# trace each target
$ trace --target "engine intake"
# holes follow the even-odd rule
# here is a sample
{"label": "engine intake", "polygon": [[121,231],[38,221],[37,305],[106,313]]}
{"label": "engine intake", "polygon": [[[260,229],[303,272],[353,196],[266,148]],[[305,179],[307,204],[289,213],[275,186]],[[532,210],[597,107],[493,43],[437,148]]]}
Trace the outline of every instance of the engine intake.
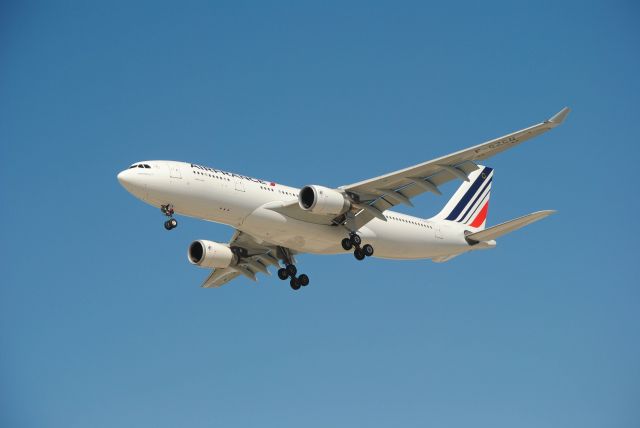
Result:
{"label": "engine intake", "polygon": [[351,208],[351,203],[344,194],[336,190],[316,185],[310,185],[302,188],[299,194],[299,205],[303,210],[312,212],[318,214],[323,214],[338,215],[343,214]]}
{"label": "engine intake", "polygon": [[230,266],[236,261],[236,257],[228,245],[206,240],[198,240],[191,243],[188,250],[188,258],[190,263],[205,268],[225,268]]}

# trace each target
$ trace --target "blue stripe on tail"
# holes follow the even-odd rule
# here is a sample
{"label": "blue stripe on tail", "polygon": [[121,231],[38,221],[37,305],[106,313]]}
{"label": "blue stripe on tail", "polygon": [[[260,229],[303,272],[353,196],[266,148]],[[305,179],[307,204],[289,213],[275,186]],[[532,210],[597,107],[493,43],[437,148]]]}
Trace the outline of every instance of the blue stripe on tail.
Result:
{"label": "blue stripe on tail", "polygon": [[454,208],[450,214],[446,218],[446,220],[455,220],[467,205],[469,201],[476,193],[478,189],[486,179],[490,173],[493,169],[486,166],[478,176],[472,185]]}
{"label": "blue stripe on tail", "polygon": [[469,204],[468,208],[460,219],[461,223],[467,216],[478,200],[482,195],[487,187],[491,184],[492,180],[492,178],[490,178],[490,179],[486,181],[484,185],[478,193],[476,197],[471,204]]}

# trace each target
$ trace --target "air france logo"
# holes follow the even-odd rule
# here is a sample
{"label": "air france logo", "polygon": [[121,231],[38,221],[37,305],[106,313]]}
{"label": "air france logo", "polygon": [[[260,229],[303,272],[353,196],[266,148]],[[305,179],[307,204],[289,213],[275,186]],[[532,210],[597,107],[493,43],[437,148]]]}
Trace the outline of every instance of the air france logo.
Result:
{"label": "air france logo", "polygon": [[[266,182],[262,180],[255,178],[228,172],[208,167],[195,164],[191,163],[191,168],[211,172],[218,174],[224,175],[230,177],[247,180],[253,182],[262,184],[266,184]],[[271,183],[270,185],[275,185],[275,183]]]}

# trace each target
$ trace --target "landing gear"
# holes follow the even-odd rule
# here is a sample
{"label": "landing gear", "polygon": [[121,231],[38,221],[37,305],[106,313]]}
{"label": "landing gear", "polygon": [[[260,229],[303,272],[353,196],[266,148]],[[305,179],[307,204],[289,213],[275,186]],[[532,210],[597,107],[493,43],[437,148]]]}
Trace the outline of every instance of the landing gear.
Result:
{"label": "landing gear", "polygon": [[177,220],[172,218],[173,219],[168,220],[164,222],[164,226],[166,230],[171,230],[178,226],[176,225],[178,224]]}
{"label": "landing gear", "polygon": [[309,283],[309,278],[306,274],[302,274],[298,277],[298,281],[301,286],[307,286]]}
{"label": "landing gear", "polygon": [[282,280],[287,280],[285,279],[289,278],[289,274],[285,268],[280,268],[277,273],[279,278]]}
{"label": "landing gear", "polygon": [[293,290],[297,290],[300,289],[301,285],[298,279],[294,276],[295,277],[292,277],[290,281],[290,285]]}
{"label": "landing gear", "polygon": [[170,218],[168,220],[164,222],[164,226],[166,230],[171,230],[177,227],[178,223],[176,219],[174,217],[173,219],[174,210],[173,206],[171,204],[167,204],[165,205],[161,205],[161,212],[166,216]]}
{"label": "landing gear", "polygon": [[366,244],[361,247],[362,240],[360,236],[352,232],[348,238],[344,238],[341,242],[342,248],[346,251],[348,251],[355,247],[354,253],[354,257],[358,260],[363,260],[367,257],[373,256],[374,252],[373,246]]}
{"label": "landing gear", "polygon": [[297,269],[295,265],[291,264],[288,264],[285,269],[290,277],[295,277],[297,273]]}
{"label": "landing gear", "polygon": [[372,246],[369,244],[365,244],[362,248],[362,250],[365,255],[365,256],[370,257],[373,255],[374,251],[373,246]]}
{"label": "landing gear", "polygon": [[353,245],[350,239],[351,238],[344,238],[341,242],[341,244],[344,250],[347,251],[351,250],[353,247]]}
{"label": "landing gear", "polygon": [[308,276],[305,274],[298,275],[298,270],[295,264],[295,260],[290,250],[283,247],[278,247],[277,253],[278,259],[283,261],[284,266],[277,271],[278,276],[282,281],[289,279],[290,286],[293,290],[297,290],[308,285],[310,281]]}
{"label": "landing gear", "polygon": [[353,232],[350,236],[350,240],[353,245],[353,246],[357,247],[360,246],[361,242],[361,237],[358,235],[354,233]]}
{"label": "landing gear", "polygon": [[297,277],[297,268],[293,263],[289,263],[284,267],[279,269],[277,272],[278,277],[282,280],[286,280],[290,278],[290,285],[293,290],[298,290],[302,287],[306,286],[310,283],[309,278],[306,274],[302,274]]}

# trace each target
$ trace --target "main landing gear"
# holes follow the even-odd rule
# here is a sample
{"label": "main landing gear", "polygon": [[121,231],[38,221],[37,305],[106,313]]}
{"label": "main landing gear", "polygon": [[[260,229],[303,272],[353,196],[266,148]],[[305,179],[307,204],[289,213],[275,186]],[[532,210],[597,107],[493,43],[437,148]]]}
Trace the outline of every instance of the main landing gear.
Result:
{"label": "main landing gear", "polygon": [[294,263],[293,257],[287,249],[280,248],[282,257],[285,264],[285,267],[279,269],[277,273],[279,278],[282,280],[289,280],[290,285],[293,290],[298,290],[302,287],[308,286],[309,282],[309,277],[305,274],[296,275],[298,274],[297,268]]}
{"label": "main landing gear", "polygon": [[361,247],[362,240],[360,236],[352,232],[348,238],[344,238],[341,242],[341,244],[344,250],[348,251],[355,247],[354,252],[354,257],[358,260],[362,260],[366,257],[371,257],[374,253],[374,249],[370,244],[366,244]]}
{"label": "main landing gear", "polygon": [[174,217],[173,219],[174,210],[172,205],[171,204],[167,204],[165,205],[161,205],[161,212],[169,219],[164,222],[164,226],[166,230],[171,230],[177,227],[178,223],[176,219]]}
{"label": "main landing gear", "polygon": [[309,277],[305,274],[301,274],[297,277],[297,269],[295,265],[291,264],[287,264],[284,268],[280,268],[278,271],[278,277],[282,280],[286,280],[290,278],[290,285],[293,290],[297,290],[304,286],[307,286],[309,283]]}

